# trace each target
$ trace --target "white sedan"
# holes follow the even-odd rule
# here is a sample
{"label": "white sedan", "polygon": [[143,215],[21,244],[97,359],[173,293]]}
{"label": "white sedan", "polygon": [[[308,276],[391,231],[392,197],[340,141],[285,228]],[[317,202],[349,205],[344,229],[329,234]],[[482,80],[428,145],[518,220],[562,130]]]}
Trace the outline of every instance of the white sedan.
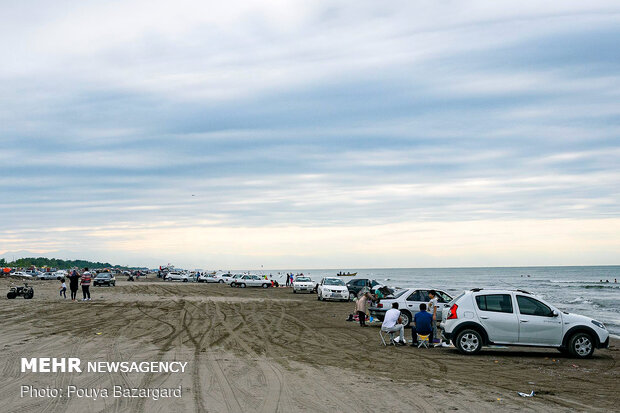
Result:
{"label": "white sedan", "polygon": [[18,271],[13,273],[10,275],[21,277],[28,278],[32,278],[34,277],[30,274],[26,272],[20,271]]}
{"label": "white sedan", "polygon": [[168,281],[174,281],[189,282],[191,277],[186,273],[175,272],[171,272],[166,275],[165,280]]}
{"label": "white sedan", "polygon": [[332,300],[349,301],[349,291],[345,284],[341,279],[333,277],[327,277],[323,278],[317,287],[317,298],[319,301],[326,300]]}
{"label": "white sedan", "polygon": [[55,272],[43,272],[38,276],[40,280],[58,280],[62,279],[62,277],[56,274],[58,273]]}
{"label": "white sedan", "polygon": [[249,287],[257,287],[268,288],[272,286],[270,281],[256,275],[244,275],[241,277],[237,278],[232,281],[230,285],[233,287],[238,287],[242,288]]}
{"label": "white sedan", "polygon": [[304,292],[310,292],[310,293],[314,292],[317,285],[317,283],[313,281],[310,277],[297,277],[293,282],[293,293]]}

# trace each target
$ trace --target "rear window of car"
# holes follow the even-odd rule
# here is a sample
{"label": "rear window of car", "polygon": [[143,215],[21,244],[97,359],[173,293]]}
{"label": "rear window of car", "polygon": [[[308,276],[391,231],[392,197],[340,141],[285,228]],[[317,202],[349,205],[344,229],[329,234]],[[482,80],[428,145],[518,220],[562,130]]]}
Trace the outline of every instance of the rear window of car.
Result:
{"label": "rear window of car", "polygon": [[511,295],[507,294],[492,294],[490,295],[479,295],[475,297],[478,308],[483,311],[499,312],[508,313],[512,313],[513,309]]}

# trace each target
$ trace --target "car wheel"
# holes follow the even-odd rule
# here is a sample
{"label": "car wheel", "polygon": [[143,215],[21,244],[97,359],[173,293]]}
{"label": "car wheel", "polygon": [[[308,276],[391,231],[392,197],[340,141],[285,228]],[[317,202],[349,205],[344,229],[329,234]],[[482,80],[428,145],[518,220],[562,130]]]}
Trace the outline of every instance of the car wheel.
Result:
{"label": "car wheel", "polygon": [[246,284],[244,283],[242,283],[240,284],[239,285],[240,288],[245,288],[246,286]]}
{"label": "car wheel", "polygon": [[349,301],[353,301],[356,297],[355,293],[353,292],[349,292]]}
{"label": "car wheel", "polygon": [[186,278],[182,280],[184,281],[182,282],[186,282],[190,281]]}
{"label": "car wheel", "polygon": [[456,340],[455,344],[457,348],[462,354],[471,355],[479,352],[482,347],[482,338],[481,334],[477,331],[472,329],[466,329],[459,333]]}
{"label": "car wheel", "polygon": [[269,284],[262,284],[262,287],[265,289],[269,287]]}
{"label": "car wheel", "polygon": [[219,280],[219,283],[224,283],[224,280]]}
{"label": "car wheel", "polygon": [[594,350],[594,342],[592,338],[589,334],[585,333],[578,333],[573,335],[569,341],[568,349],[571,356],[579,358],[588,358],[593,354]]}
{"label": "car wheel", "polygon": [[401,310],[402,323],[405,328],[409,327],[412,318],[411,314],[407,311],[403,310],[402,312]]}

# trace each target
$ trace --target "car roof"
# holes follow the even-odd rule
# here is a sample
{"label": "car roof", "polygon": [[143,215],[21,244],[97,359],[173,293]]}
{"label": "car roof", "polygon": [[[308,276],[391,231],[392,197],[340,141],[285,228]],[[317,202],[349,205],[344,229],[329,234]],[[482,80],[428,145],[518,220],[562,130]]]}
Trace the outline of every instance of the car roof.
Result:
{"label": "car roof", "polygon": [[473,293],[482,291],[486,293],[490,292],[493,293],[499,293],[508,294],[510,293],[517,292],[530,295],[535,295],[530,292],[520,289],[494,289],[478,288],[474,288],[467,292]]}

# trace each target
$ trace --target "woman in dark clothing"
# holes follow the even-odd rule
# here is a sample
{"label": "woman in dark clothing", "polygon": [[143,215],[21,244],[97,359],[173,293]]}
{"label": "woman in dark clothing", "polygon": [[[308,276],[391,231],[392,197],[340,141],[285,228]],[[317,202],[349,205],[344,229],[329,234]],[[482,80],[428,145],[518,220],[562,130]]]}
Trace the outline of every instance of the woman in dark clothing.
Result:
{"label": "woman in dark clothing", "polygon": [[70,281],[70,285],[71,299],[73,301],[75,301],[78,289],[80,276],[75,269],[74,269],[68,277]]}

